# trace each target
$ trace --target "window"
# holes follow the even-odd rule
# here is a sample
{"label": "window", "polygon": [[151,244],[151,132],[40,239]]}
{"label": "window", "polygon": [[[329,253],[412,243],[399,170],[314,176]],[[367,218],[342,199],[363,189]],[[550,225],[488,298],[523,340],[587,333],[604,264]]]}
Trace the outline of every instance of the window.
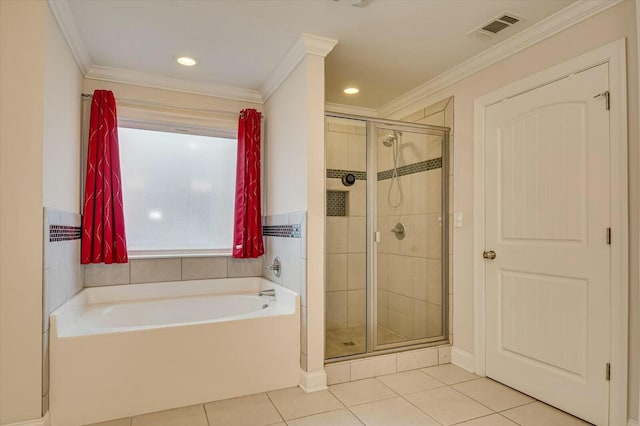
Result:
{"label": "window", "polygon": [[119,127],[119,136],[125,222],[129,254],[148,255],[196,253],[230,253],[232,244],[237,145],[237,140],[226,138]]}

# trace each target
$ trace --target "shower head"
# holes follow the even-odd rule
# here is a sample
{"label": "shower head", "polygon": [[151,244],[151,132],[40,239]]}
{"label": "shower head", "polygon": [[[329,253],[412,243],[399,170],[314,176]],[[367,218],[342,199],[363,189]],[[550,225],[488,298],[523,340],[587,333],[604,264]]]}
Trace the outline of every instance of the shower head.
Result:
{"label": "shower head", "polygon": [[402,132],[397,130],[393,130],[382,142],[384,146],[388,147],[392,147],[394,143],[394,142],[398,142],[398,138],[402,135]]}
{"label": "shower head", "polygon": [[394,142],[397,141],[398,138],[396,133],[394,130],[394,133],[388,135],[382,142],[384,146],[388,147],[392,147]]}

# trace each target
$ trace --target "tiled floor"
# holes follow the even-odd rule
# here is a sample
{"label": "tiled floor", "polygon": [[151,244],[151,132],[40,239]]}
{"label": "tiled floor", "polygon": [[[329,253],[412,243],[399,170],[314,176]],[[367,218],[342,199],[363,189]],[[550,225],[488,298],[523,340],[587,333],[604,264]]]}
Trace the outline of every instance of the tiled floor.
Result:
{"label": "tiled floor", "polygon": [[329,386],[329,390],[307,394],[298,388],[292,388],[139,416],[98,424],[102,426],[224,426],[278,425],[315,426],[319,425],[336,426],[366,425],[377,426],[426,425],[503,426],[576,426],[589,424],[487,378],[481,378],[450,364]]}

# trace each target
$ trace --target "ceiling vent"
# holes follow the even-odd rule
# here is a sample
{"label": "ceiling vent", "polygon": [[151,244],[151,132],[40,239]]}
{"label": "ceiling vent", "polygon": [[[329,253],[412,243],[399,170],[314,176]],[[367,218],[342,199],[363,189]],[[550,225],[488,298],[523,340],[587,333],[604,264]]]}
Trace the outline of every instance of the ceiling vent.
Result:
{"label": "ceiling vent", "polygon": [[468,36],[484,39],[492,38],[497,34],[522,21],[522,18],[516,16],[515,14],[504,12],[466,34]]}

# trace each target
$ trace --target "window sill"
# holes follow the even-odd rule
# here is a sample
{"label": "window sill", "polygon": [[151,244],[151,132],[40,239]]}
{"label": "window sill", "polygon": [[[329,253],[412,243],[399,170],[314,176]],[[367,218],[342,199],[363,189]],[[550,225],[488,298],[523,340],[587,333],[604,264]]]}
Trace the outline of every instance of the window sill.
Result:
{"label": "window sill", "polygon": [[132,250],[128,252],[128,257],[133,260],[140,259],[151,259],[174,258],[183,258],[206,257],[230,257],[232,254],[230,249],[228,250]]}

